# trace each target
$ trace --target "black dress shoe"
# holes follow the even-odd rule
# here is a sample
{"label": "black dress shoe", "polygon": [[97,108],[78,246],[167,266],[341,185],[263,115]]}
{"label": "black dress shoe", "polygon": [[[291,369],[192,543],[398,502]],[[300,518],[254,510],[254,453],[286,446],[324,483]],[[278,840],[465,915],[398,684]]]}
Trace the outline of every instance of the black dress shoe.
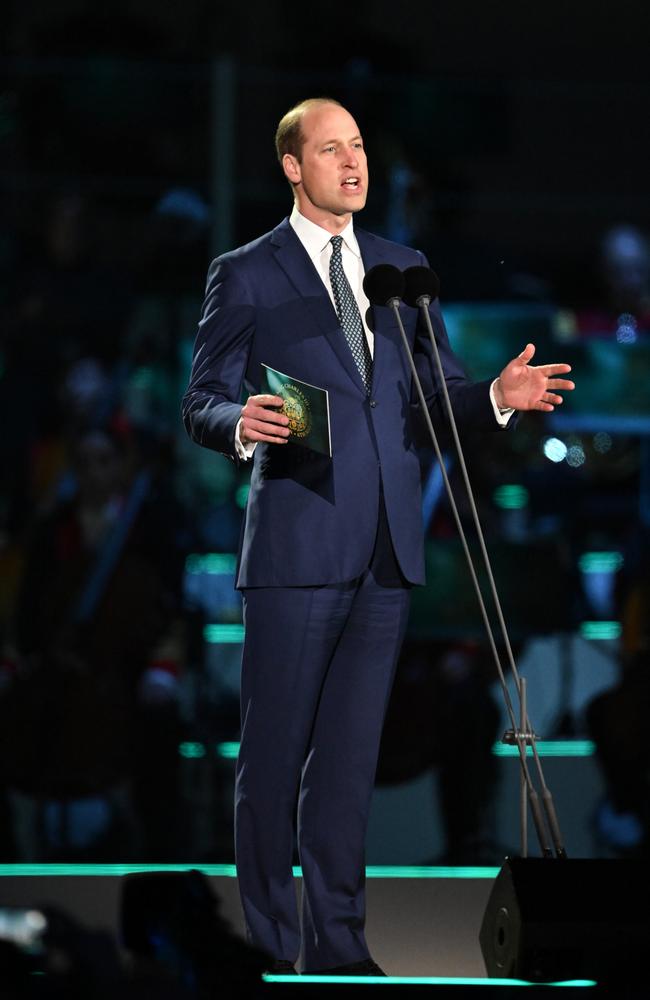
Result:
{"label": "black dress shoe", "polygon": [[358,962],[331,968],[315,970],[310,970],[305,973],[309,975],[336,976],[376,976],[385,977],[387,974],[370,958]]}
{"label": "black dress shoe", "polygon": [[289,960],[275,960],[270,966],[267,971],[268,973],[276,975],[298,975],[294,966]]}

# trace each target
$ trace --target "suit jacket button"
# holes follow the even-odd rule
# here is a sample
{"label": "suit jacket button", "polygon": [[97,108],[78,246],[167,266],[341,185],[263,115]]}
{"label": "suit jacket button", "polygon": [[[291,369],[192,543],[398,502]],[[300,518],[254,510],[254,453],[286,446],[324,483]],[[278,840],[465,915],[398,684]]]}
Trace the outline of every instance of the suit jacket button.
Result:
{"label": "suit jacket button", "polygon": [[372,399],[374,400],[370,400],[370,405],[372,408],[376,407],[377,403],[376,400]]}

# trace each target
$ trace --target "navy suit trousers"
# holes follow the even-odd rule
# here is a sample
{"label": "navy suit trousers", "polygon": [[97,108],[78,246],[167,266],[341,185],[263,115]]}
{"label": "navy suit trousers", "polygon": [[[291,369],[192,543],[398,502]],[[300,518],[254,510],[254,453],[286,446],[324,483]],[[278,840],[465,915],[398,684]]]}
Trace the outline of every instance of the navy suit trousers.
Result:
{"label": "navy suit trousers", "polygon": [[[242,733],[236,785],[236,857],[240,891],[250,941],[274,958],[296,962],[302,949],[303,970],[327,968],[368,958],[365,936],[365,837],[382,727],[408,614],[410,589],[396,563],[381,502],[378,533],[371,564],[359,580],[318,587],[245,589],[244,595],[246,633],[242,669]],[[302,920],[299,916],[292,872],[295,816],[299,854],[303,875]]]}

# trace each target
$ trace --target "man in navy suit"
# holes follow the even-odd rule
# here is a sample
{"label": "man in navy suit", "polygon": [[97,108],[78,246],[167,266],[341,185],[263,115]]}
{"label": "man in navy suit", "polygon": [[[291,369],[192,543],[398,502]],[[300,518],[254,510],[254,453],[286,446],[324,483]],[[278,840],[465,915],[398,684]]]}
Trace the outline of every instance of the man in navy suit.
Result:
{"label": "man in navy suit", "polygon": [[[293,214],[269,234],[212,262],[190,380],[183,406],[185,425],[194,440],[239,462],[252,459],[253,467],[236,583],[243,591],[246,630],[241,679],[242,732],[236,784],[236,855],[240,890],[250,941],[267,952],[274,970],[292,972],[301,950],[304,971],[383,975],[370,956],[364,935],[364,842],[382,725],[407,618],[410,587],[424,580],[419,464],[413,441],[414,393],[395,318],[387,308],[370,308],[362,287],[364,273],[379,262],[403,268],[426,263],[421,254],[354,228],[351,216],[365,205],[368,183],[366,156],[357,123],[341,105],[326,98],[300,103],[282,119],[275,139],[280,163],[295,195]],[[529,366],[535,348],[531,344],[491,383],[470,384],[450,349],[437,302],[430,311],[459,428],[505,426],[516,409],[552,410],[572,383],[554,377],[569,370],[567,365]],[[330,392],[332,459],[287,441],[289,432],[280,397],[260,393],[262,364]],[[368,367],[364,370],[348,341],[330,269],[334,237],[338,237],[345,280],[361,317]],[[401,313],[433,417],[443,419],[428,338],[416,310],[404,306]],[[302,919],[298,915],[292,870],[295,816],[303,877]]]}

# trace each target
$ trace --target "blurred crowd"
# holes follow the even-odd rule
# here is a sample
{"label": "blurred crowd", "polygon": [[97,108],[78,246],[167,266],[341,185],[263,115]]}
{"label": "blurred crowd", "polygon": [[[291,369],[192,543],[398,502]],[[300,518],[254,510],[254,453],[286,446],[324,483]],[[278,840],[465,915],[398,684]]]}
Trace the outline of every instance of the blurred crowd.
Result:
{"label": "blurred crowd", "polygon": [[[206,228],[207,210],[193,193],[172,192],[157,205],[149,225],[126,261],[118,260],[119,247],[99,240],[100,218],[87,197],[67,191],[50,202],[33,240],[16,240],[10,280],[4,284],[1,394],[3,487],[0,499],[2,580],[0,696],[0,753],[4,816],[2,845],[5,856],[37,857],[128,854],[161,857],[173,853],[178,819],[177,767],[180,736],[180,677],[187,664],[191,617],[182,599],[186,554],[212,545],[201,536],[201,518],[191,517],[184,501],[198,472],[188,472],[184,489],[177,488],[183,472],[177,450],[182,295],[166,286],[164,269],[157,288],[151,282],[160,255],[181,250],[188,240],[199,243]],[[221,544],[228,549],[235,541],[227,528]]]}
{"label": "blurred crowd", "polygon": [[[0,841],[0,860],[165,860],[230,856],[230,770],[222,768],[213,748],[238,740],[236,646],[206,639],[208,625],[241,626],[241,607],[231,585],[248,473],[190,444],[178,419],[211,248],[213,217],[205,183],[184,166],[184,138],[193,134],[191,163],[208,143],[188,127],[159,120],[144,139],[129,121],[130,95],[122,88],[101,104],[101,72],[95,66],[92,98],[59,80],[56,100],[77,108],[69,120],[40,114],[42,86],[18,88],[27,125],[8,150],[17,176],[32,163],[51,156],[59,167],[58,187],[35,185],[3,195],[0,228]],[[487,454],[481,443],[467,443],[487,531],[518,619],[517,643],[536,631],[570,632],[584,615],[619,618],[624,627],[620,685],[595,699],[576,729],[594,734],[608,793],[595,823],[608,851],[623,852],[647,849],[649,780],[641,739],[648,705],[647,654],[649,483],[648,429],[608,433],[606,412],[600,434],[571,439],[577,462],[552,465],[541,449],[551,432],[533,419]],[[517,338],[541,317],[558,354],[594,343],[644,346],[650,334],[650,249],[647,235],[630,223],[609,227],[591,253],[593,267],[576,299],[555,288],[554,276],[532,252],[501,260],[495,247],[470,235],[471,183],[452,159],[416,157],[409,145],[388,134],[377,160],[377,187],[385,197],[369,207],[368,226],[425,251],[441,278],[443,302],[524,307]],[[404,651],[383,747],[379,781],[399,783],[427,770],[438,772],[446,861],[494,860],[486,818],[497,779],[491,746],[502,735],[493,674],[464,597],[445,610],[440,593],[432,595],[444,628],[429,608],[422,611]],[[430,573],[432,584],[461,595],[468,588],[451,553],[453,529],[444,501],[437,498],[425,514],[431,559],[442,558],[442,574]],[[602,604],[581,589],[575,562],[586,548],[619,549],[626,567]],[[134,197],[124,177],[146,172],[141,162],[123,169],[129,128],[156,181]],[[537,549],[546,571],[521,588],[512,549]],[[516,481],[531,499],[526,512],[494,504],[495,490]],[[261,199],[239,215],[243,236],[257,235],[268,208]],[[74,158],[83,155],[121,180],[93,188],[84,162],[76,179]],[[484,350],[484,317],[468,313],[469,344]],[[103,143],[92,155],[74,123],[84,119]],[[422,448],[425,499],[433,481],[431,453]],[[181,123],[180,98],[166,91],[174,121]],[[625,386],[625,358],[616,356],[616,386]],[[458,751],[453,735],[465,725],[471,732]],[[195,559],[223,555],[219,571]],[[112,114],[104,122],[94,119],[97,101]],[[560,493],[565,506],[549,509],[547,496]],[[561,489],[548,490],[549,476],[559,477]]]}

